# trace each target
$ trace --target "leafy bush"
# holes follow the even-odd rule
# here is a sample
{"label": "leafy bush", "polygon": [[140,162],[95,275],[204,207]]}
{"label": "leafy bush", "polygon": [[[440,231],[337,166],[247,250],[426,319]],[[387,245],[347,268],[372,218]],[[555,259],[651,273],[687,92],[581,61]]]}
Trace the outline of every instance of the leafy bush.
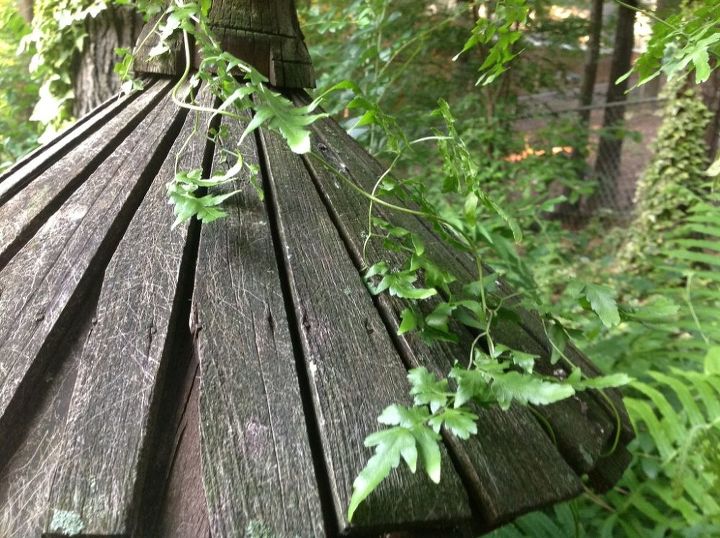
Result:
{"label": "leafy bush", "polygon": [[17,10],[15,3],[11,0],[0,0],[0,86],[4,90],[0,96],[0,170],[5,168],[36,145],[38,130],[37,125],[28,122],[38,95],[38,89],[35,83],[28,79],[27,72],[30,59],[27,54],[16,54],[22,36],[28,32],[29,28]]}

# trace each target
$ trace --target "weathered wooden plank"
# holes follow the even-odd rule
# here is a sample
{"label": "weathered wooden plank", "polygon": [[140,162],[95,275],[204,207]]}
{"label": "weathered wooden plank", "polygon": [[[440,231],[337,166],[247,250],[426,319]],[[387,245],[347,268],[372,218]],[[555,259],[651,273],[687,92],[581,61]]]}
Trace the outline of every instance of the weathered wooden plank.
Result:
{"label": "weathered wooden plank", "polygon": [[[29,185],[19,192],[0,207],[0,270],[19,249],[38,229],[111,153],[143,118],[169,88],[168,82],[160,82],[154,85],[126,107],[117,111],[116,115],[103,115],[100,120],[104,123],[81,144],[70,151],[41,174]],[[8,183],[16,180],[11,178]]]}
{"label": "weathered wooden plank", "polygon": [[0,461],[8,463],[0,467],[0,535],[4,538],[23,538],[40,536],[43,531],[52,476],[60,456],[60,447],[83,344],[92,327],[92,311],[97,300],[98,290],[92,290],[84,300],[88,307],[79,314],[54,348],[54,362],[42,378],[33,385],[33,398],[17,417],[12,426],[12,436],[3,436],[0,445]]}
{"label": "weathered wooden plank", "polygon": [[593,489],[600,493],[604,493],[615,487],[617,483],[626,471],[632,461],[633,455],[624,445],[620,444],[616,449],[607,455],[602,457],[598,465],[593,468],[589,474],[589,479],[593,485]]}
{"label": "weathered wooden plank", "polygon": [[[578,473],[585,473],[596,464],[613,437],[614,422],[594,396],[590,394],[581,394],[575,399],[540,409],[552,427],[563,454]],[[313,129],[321,144],[318,148],[326,152],[333,146],[335,155],[343,155],[340,165],[359,186],[370,190],[377,178],[383,171],[379,164],[372,158],[332,120],[324,120],[315,123]],[[429,246],[428,250],[435,253],[438,258],[463,278],[472,278],[471,270],[451,251],[435,237],[433,233],[416,218],[398,214],[391,219],[419,234]],[[497,341],[524,351],[540,354],[543,359],[540,363],[547,363],[550,372],[548,348],[538,345],[537,337],[531,337],[524,326],[507,320],[497,324],[493,332]],[[515,308],[522,319],[531,315],[521,308]],[[306,102],[306,98],[296,95],[298,102]]]}
{"label": "weathered wooden plank", "polygon": [[33,385],[54,358],[51,352],[53,346],[82,304],[82,297],[97,275],[103,270],[129,221],[161,163],[170,137],[176,135],[177,109],[167,97],[160,106],[150,113],[134,134],[123,142],[114,153],[45,224],[34,237],[0,273],[0,439],[10,434],[8,428],[28,397],[32,396]]}
{"label": "weathered wooden plank", "polygon": [[[181,114],[168,98],[154,120],[142,126],[128,138],[128,145],[133,151],[128,169],[118,171],[119,176],[127,174],[137,179],[144,169],[137,170],[135,162],[148,162],[157,149],[165,161],[157,174],[153,171],[152,183],[106,269],[92,333],[84,347],[62,446],[62,459],[53,478],[48,534],[69,533],[63,522],[70,514],[82,524],[81,536],[131,535],[140,511],[139,498],[145,476],[158,404],[177,317],[183,303],[182,284],[195,253],[188,240],[187,225],[171,228],[174,213],[167,201],[165,184],[174,178],[176,157],[191,136],[178,165],[190,169],[201,167],[206,144],[204,133],[192,136],[196,126],[195,115],[188,116],[169,153],[162,136]],[[210,105],[213,99],[209,93],[200,97],[201,104]]]}
{"label": "weathered wooden plank", "polygon": [[[551,429],[550,434],[563,456],[578,474],[585,474],[596,466],[611,440],[613,432],[613,424],[602,408],[597,405],[590,405],[595,401],[586,394],[578,394],[568,399],[554,404],[536,408],[538,413],[546,420]],[[559,365],[553,366],[549,363],[547,351],[515,323],[502,319],[494,327],[493,335],[497,341],[509,345],[524,352],[537,355],[542,358],[536,362],[536,370],[546,375],[555,375],[564,373]]]}
{"label": "weathered wooden plank", "polygon": [[[200,419],[203,471],[213,536],[269,535],[276,536],[324,536],[323,517],[303,408],[295,360],[265,206],[245,176],[220,191],[240,189],[240,193],[226,202],[227,218],[219,223],[203,226],[199,251],[194,297],[198,352],[201,370]],[[244,126],[235,121],[225,123],[229,133],[223,144],[232,151],[236,147]],[[239,149],[248,163],[257,164],[258,156],[254,138],[249,137]],[[217,151],[213,169],[223,173],[230,164],[222,152]]]}
{"label": "weathered wooden plank", "polygon": [[306,88],[314,86],[314,74],[311,59],[302,37],[293,0],[269,0],[262,2],[251,0],[215,0],[209,14],[210,25],[224,49],[247,61],[270,79],[272,85],[287,88]]}
{"label": "weathered wooden plank", "polygon": [[[579,394],[577,399],[585,406],[591,407],[605,435],[607,444],[614,437],[618,427],[622,441],[628,444],[634,437],[634,429],[622,400],[622,393],[617,389],[608,389],[601,392],[590,391]],[[524,308],[512,288],[502,276],[497,278],[498,291],[493,293],[494,301],[502,300],[504,305],[516,315],[519,321],[515,324],[545,352],[541,355],[548,372],[560,370],[568,373],[569,367],[563,360],[554,368],[550,368],[549,358],[552,353],[552,346],[539,315],[534,311]],[[586,375],[593,377],[601,375],[600,369],[587,358],[573,343],[569,342],[564,351],[567,358]],[[473,270],[467,258],[454,256],[460,266],[464,267],[469,276]],[[492,268],[484,264],[484,270],[489,274],[495,273]],[[428,222],[422,222],[424,228],[432,235]],[[612,426],[605,427],[609,420]],[[568,423],[576,423],[571,418]],[[616,412],[620,422],[616,421]],[[515,329],[511,334],[518,334]]]}
{"label": "weathered wooden plank", "polygon": [[87,116],[83,118],[56,139],[46,145],[42,146],[3,175],[0,185],[0,206],[5,203],[20,190],[55,163],[103,126],[137,98],[140,94],[135,94],[123,97],[115,97],[106,104],[101,105]]}
{"label": "weathered wooden plank", "polygon": [[288,286],[320,433],[324,458],[340,532],[398,529],[412,525],[428,528],[466,520],[471,516],[466,493],[447,455],[443,449],[443,479],[437,487],[422,473],[412,474],[404,467],[390,476],[357,512],[351,528],[347,521],[346,512],[354,479],[372,452],[363,446],[364,437],[379,428],[375,419],[385,406],[394,403],[409,403],[406,369],[366,288],[324,206],[300,157],[291,153],[284,142],[274,134],[263,131],[262,136],[267,171],[268,191],[274,212]]}
{"label": "weathered wooden plank", "polygon": [[[125,97],[116,95],[108,99],[100,104],[87,114],[78,119],[68,127],[54,134],[52,138],[40,146],[31,151],[17,160],[11,167],[0,173],[0,184],[10,176],[15,174],[20,168],[26,166],[30,161],[40,157],[42,153],[47,151],[52,147],[60,143],[67,143],[69,137],[74,136],[76,131],[84,127],[88,122],[97,121],[97,116],[103,113],[103,111],[114,104],[124,106],[137,95]],[[42,158],[42,162],[47,166],[53,161],[48,162],[48,159]],[[82,140],[75,137],[77,143]],[[41,166],[35,169],[42,170]],[[40,163],[36,163],[36,168],[39,164]],[[67,146],[64,150],[68,150]]]}
{"label": "weathered wooden plank", "polygon": [[175,449],[172,453],[169,475],[166,480],[165,497],[159,514],[146,514],[147,517],[159,517],[156,529],[139,533],[150,538],[160,537],[175,538],[211,538],[210,527],[206,497],[203,485],[199,420],[199,386],[200,382],[199,367],[196,359],[193,363],[191,381],[186,401],[179,419],[174,442]]}
{"label": "weathered wooden plank", "polygon": [[[616,389],[609,389],[602,392],[610,399],[610,403],[598,393],[594,391],[589,393],[599,407],[604,408],[609,417],[614,418],[617,411],[620,421],[620,431],[621,439],[628,444],[634,437],[634,429],[622,400],[622,393]],[[552,349],[541,319],[537,313],[521,307],[517,307],[512,309],[520,318],[520,323],[526,333],[538,343],[545,351],[548,356],[552,353]],[[564,351],[569,360],[583,371],[587,375],[593,377],[602,374],[601,370],[580,351],[573,343],[569,342]],[[511,298],[513,290],[503,279],[499,279],[499,292],[503,297],[507,297],[506,303],[511,307],[518,305],[518,298]],[[614,419],[612,428],[616,428]]]}
{"label": "weathered wooden plank", "polygon": [[[479,417],[477,435],[464,442],[451,435],[446,435],[446,440],[477,506],[473,506],[482,517],[484,527],[494,526],[517,514],[580,494],[582,490],[582,483],[561,457],[556,448],[528,409],[513,406],[507,413],[495,408],[475,409]],[[316,185],[353,256],[357,270],[362,270],[363,235],[366,231],[368,200],[349,188],[336,188],[336,179],[326,169],[313,165],[313,160],[307,159],[306,164],[314,177]],[[468,332],[458,328],[464,347],[443,343],[428,347],[416,334],[397,337],[408,367],[423,366],[445,378],[456,361],[467,362],[466,354],[474,337]],[[397,333],[401,311],[409,305],[406,301],[383,294],[376,299],[388,325]],[[376,242],[369,242],[366,252],[373,261],[383,259],[398,266],[402,261],[397,253],[379,248]],[[321,152],[315,136],[314,150],[322,154],[342,170],[340,156],[326,146]],[[420,304],[428,313],[434,308],[436,301],[429,300]]]}
{"label": "weathered wooden plank", "polygon": [[[552,434],[564,456],[579,474],[590,473],[591,484],[598,489],[606,488],[611,476],[610,469],[618,480],[621,476],[620,465],[608,464],[607,455],[613,444],[619,427],[620,440],[627,445],[634,437],[634,431],[619,391],[614,388],[602,392],[588,391],[579,393],[573,398],[548,406],[540,407],[538,411],[552,428]],[[550,361],[552,348],[538,313],[525,309],[514,296],[514,291],[500,276],[497,281],[498,289],[495,300],[502,298],[504,305],[516,315],[519,321],[498,320],[493,329],[493,335],[497,341],[520,350],[538,355],[537,370],[546,375],[564,376],[569,372],[569,365],[562,361],[553,366]],[[593,377],[601,374],[600,370],[570,342],[564,351],[570,361],[587,375]],[[618,457],[624,460],[623,449],[619,448]],[[484,266],[488,275],[493,272],[490,267]],[[595,476],[601,481],[595,484]],[[604,393],[610,401],[604,398]]]}

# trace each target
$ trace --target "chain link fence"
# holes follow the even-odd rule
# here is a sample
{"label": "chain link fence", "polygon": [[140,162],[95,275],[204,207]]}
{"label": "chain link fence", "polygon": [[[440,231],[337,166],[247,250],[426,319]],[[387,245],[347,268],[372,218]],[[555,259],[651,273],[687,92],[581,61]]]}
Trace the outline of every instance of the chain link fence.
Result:
{"label": "chain link fence", "polygon": [[[664,100],[655,97],[628,100],[623,103],[595,103],[586,107],[567,107],[568,103],[577,103],[577,97],[550,93],[523,97],[523,115],[515,120],[515,128],[526,134],[528,140],[533,140],[533,135],[540,132],[554,121],[561,120],[577,123],[578,140],[582,140],[582,126],[580,115],[582,111],[590,111],[586,157],[585,178],[596,183],[595,195],[575,206],[567,206],[560,209],[559,216],[567,219],[584,218],[601,211],[620,221],[630,220],[633,216],[636,185],[652,156],[652,147],[661,122]],[[604,117],[614,118],[622,115],[624,107],[624,122],[622,128],[609,130],[603,129]]]}

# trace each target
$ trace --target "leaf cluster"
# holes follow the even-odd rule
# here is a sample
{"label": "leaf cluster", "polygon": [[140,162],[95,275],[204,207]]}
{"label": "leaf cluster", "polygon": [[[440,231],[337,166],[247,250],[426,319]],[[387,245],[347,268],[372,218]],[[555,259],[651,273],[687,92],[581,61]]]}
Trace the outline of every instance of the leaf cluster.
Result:
{"label": "leaf cluster", "polygon": [[666,75],[668,79],[685,78],[685,74],[695,71],[695,83],[700,84],[707,81],[720,56],[720,13],[714,0],[699,0],[690,2],[683,2],[679,10],[663,19],[651,14],[651,18],[655,21],[652,35],[646,50],[635,63],[631,71],[621,78],[626,78],[633,73],[637,73],[639,80],[637,86],[641,85],[661,75]]}
{"label": "leaf cluster", "polygon": [[508,69],[508,65],[520,52],[516,50],[515,46],[523,36],[522,28],[527,22],[530,9],[527,0],[502,0],[495,5],[494,12],[485,17],[478,17],[470,37],[466,42],[460,54],[479,46],[485,48],[485,59],[479,68],[480,74],[476,84],[489,85]]}
{"label": "leaf cluster", "polygon": [[[389,172],[379,179],[374,190],[367,194],[370,200],[368,241],[382,241],[383,249],[392,251],[395,264],[383,259],[370,266],[365,275],[372,293],[386,293],[408,301],[399,326],[400,335],[416,330],[429,343],[444,341],[459,342],[462,330],[476,335],[466,358],[460,358],[444,380],[422,368],[412,370],[408,377],[414,402],[413,424],[439,432],[444,426],[449,433],[464,439],[476,432],[476,415],[470,405],[497,406],[506,411],[512,405],[547,405],[573,396],[577,391],[621,386],[630,380],[624,373],[589,379],[570,363],[567,377],[544,376],[534,369],[537,357],[495,342],[493,328],[500,319],[514,317],[513,305],[543,306],[533,275],[514,246],[524,237],[516,221],[486,193],[479,182],[479,166],[455,128],[455,120],[447,103],[441,100],[435,113],[446,124],[443,131],[437,130],[431,139],[436,145],[441,164],[436,176],[398,180]],[[350,519],[360,504],[403,459],[403,450],[413,454],[413,435],[396,422],[388,423],[383,418],[382,422],[396,427],[368,437],[372,446],[382,439],[374,455],[355,483],[349,514]],[[476,271],[474,280],[469,280],[423,242],[419,235],[374,213],[377,208],[415,215],[425,220],[455,255],[472,261]],[[620,310],[609,288],[588,283],[577,285],[577,299],[611,328],[620,322]],[[554,344],[553,361],[568,360],[563,351],[568,335],[561,322],[550,315],[547,308],[548,336]],[[381,128],[392,123],[382,120],[375,104],[363,118]],[[516,298],[503,297],[505,279],[516,286]],[[485,259],[499,262],[503,270],[502,277],[485,266]],[[391,134],[402,151],[412,151],[413,143]],[[414,473],[414,458],[406,461]],[[429,309],[423,305],[431,299],[433,304]],[[366,97],[355,102],[366,103]]]}
{"label": "leaf cluster", "polygon": [[28,121],[38,94],[38,87],[33,81],[28,79],[27,74],[30,58],[26,53],[18,54],[17,50],[22,36],[29,32],[29,27],[18,11],[15,3],[9,0],[1,0],[0,5],[0,86],[3,90],[0,100],[0,170],[7,167],[18,158],[32,149],[37,144],[38,132],[37,126]]}
{"label": "leaf cluster", "polygon": [[100,0],[39,0],[33,4],[33,16],[31,32],[22,39],[21,50],[32,52],[29,69],[32,76],[39,84],[39,97],[30,119],[44,126],[48,135],[60,129],[70,121],[72,114],[71,106],[73,95],[71,72],[73,61],[77,53],[82,50],[87,36],[84,24],[86,19],[96,17],[107,8],[107,2]]}
{"label": "leaf cluster", "polygon": [[[147,19],[156,15],[155,24],[146,39],[151,45],[149,57],[159,57],[170,53],[175,39],[182,40],[186,56],[186,70],[172,91],[174,101],[180,106],[199,112],[231,118],[246,124],[238,145],[262,126],[279,133],[295,153],[310,152],[310,138],[308,126],[324,115],[313,113],[319,103],[297,108],[291,101],[269,87],[267,78],[249,64],[223,49],[210,30],[208,15],[211,4],[209,0],[202,0],[198,3],[176,0],[161,9],[156,2],[144,2],[137,5]],[[258,169],[245,163],[240,153],[235,151],[236,164],[223,174],[205,180],[200,170],[178,171],[173,181],[167,186],[170,203],[174,205],[177,225],[194,217],[207,223],[226,215],[220,206],[226,200],[238,191],[217,194],[206,192],[237,179],[241,171],[246,170],[248,178],[261,196],[261,190],[255,181]],[[124,88],[131,92],[143,85],[132,77],[133,55],[126,49],[118,51],[123,58],[115,70],[125,79]],[[220,105],[208,108],[197,105],[194,91],[202,86],[217,98]],[[190,40],[201,58],[197,71],[190,73]],[[187,96],[181,95],[188,87],[192,90]]]}

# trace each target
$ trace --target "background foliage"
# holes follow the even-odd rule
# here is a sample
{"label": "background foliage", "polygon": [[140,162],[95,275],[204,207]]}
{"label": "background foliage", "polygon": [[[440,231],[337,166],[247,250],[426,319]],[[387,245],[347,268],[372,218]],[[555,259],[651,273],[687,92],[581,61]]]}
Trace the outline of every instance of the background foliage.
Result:
{"label": "background foliage", "polygon": [[30,58],[28,54],[18,54],[18,49],[22,37],[29,31],[29,27],[20,15],[13,0],[0,0],[0,87],[2,91],[0,95],[0,170],[5,168],[36,145],[40,125],[28,122],[37,99],[38,86],[28,76],[28,69]]}

